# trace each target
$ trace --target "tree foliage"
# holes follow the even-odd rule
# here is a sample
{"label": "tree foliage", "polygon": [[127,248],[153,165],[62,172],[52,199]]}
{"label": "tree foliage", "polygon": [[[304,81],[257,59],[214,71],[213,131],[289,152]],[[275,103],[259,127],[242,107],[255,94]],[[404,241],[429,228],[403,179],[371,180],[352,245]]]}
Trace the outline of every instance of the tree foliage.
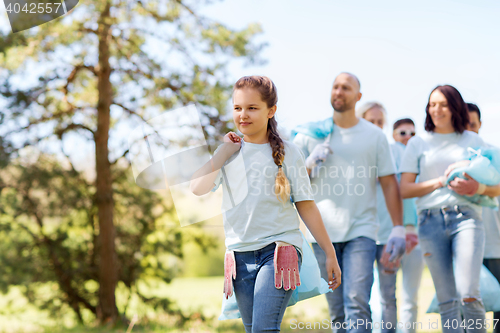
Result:
{"label": "tree foliage", "polygon": [[[27,299],[43,309],[49,309],[56,317],[63,306],[69,306],[82,324],[98,317],[98,288],[100,259],[99,254],[99,225],[96,217],[95,188],[90,185],[83,174],[71,168],[64,168],[54,156],[40,155],[34,164],[13,163],[3,170],[2,175],[6,179],[0,200],[0,237],[4,240],[0,245],[0,263],[2,270],[0,277],[0,290],[5,293],[11,285],[23,286]],[[144,295],[138,286],[138,281],[163,281],[168,283],[175,274],[176,267],[170,263],[182,258],[182,244],[191,241],[206,249],[215,246],[215,239],[197,231],[179,227],[174,221],[172,207],[167,206],[164,200],[154,192],[138,188],[128,176],[128,169],[114,167],[114,189],[116,240],[116,253],[119,270],[118,279],[130,292],[144,301],[169,312],[170,300],[161,298],[151,298]],[[54,282],[59,286],[55,291],[45,295],[38,292],[39,285]],[[120,305],[124,312],[129,304],[125,303]]]}
{"label": "tree foliage", "polygon": [[[164,211],[154,195],[126,182],[127,132],[141,122],[178,106],[195,103],[202,112],[202,120],[208,141],[212,144],[230,126],[223,116],[230,91],[226,64],[237,57],[251,63],[259,63],[258,53],[264,45],[253,42],[260,30],[259,25],[251,25],[241,30],[235,30],[201,15],[201,7],[211,1],[165,0],[91,0],[82,2],[66,17],[23,32],[0,36],[1,93],[7,104],[0,111],[3,124],[1,133],[16,151],[29,145],[43,151],[59,146],[71,167],[64,168],[54,161],[43,158],[34,163],[13,165],[11,178],[17,180],[2,191],[3,216],[2,223],[4,230],[17,235],[16,244],[2,256],[2,260],[12,271],[11,278],[3,276],[2,285],[27,284],[34,281],[57,281],[62,292],[61,297],[80,317],[83,308],[97,315],[101,322],[115,322],[119,316],[115,296],[116,282],[121,281],[130,288],[144,271],[168,281],[171,275],[158,256],[161,252],[179,255],[176,249],[182,240],[178,233],[156,234],[157,224]],[[80,158],[86,145],[95,150],[93,159],[94,179],[87,181],[81,168],[72,165],[71,161]],[[34,268],[15,264],[16,257],[34,262]],[[99,290],[87,291],[87,281],[98,281]],[[35,272],[34,279],[26,277]]]}

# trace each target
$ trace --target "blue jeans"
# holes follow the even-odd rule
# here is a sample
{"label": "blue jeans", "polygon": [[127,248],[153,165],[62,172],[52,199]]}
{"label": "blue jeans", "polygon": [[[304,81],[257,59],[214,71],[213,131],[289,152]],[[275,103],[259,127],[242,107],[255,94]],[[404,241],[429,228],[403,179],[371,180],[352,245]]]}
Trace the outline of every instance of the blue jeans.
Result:
{"label": "blue jeans", "polygon": [[424,261],[420,245],[417,245],[410,253],[403,256],[401,263],[401,268],[403,276],[402,303],[400,310],[400,320],[403,326],[402,331],[404,333],[415,333],[418,326],[417,318],[418,310],[418,292],[422,278],[422,274],[424,267]]}
{"label": "blue jeans", "polygon": [[485,309],[480,297],[479,284],[484,251],[484,230],[482,221],[474,210],[468,206],[455,206],[424,210],[419,215],[419,226],[418,231],[421,247],[424,254],[424,258],[429,268],[434,283],[441,316],[442,332],[464,332],[460,311],[461,306],[466,322],[467,332],[486,332],[485,325],[469,325],[472,321],[476,322],[485,323]]}
{"label": "blue jeans", "polygon": [[380,297],[382,308],[382,320],[384,324],[381,328],[381,333],[391,333],[396,332],[397,324],[397,316],[396,293],[396,283],[397,269],[393,270],[386,268],[380,261],[383,253],[384,245],[377,245],[376,257],[379,282]]}
{"label": "blue jeans", "polygon": [[[274,279],[274,252],[276,244],[273,243],[263,248],[255,251],[234,252],[236,264],[236,278],[234,281],[234,290],[239,310],[247,333],[260,332],[280,332],[280,327],[285,310],[292,295],[293,290],[276,289]],[[302,261],[300,253],[297,250],[299,261],[299,269]]]}
{"label": "blue jeans", "polygon": [[[484,259],[483,263],[498,281],[500,282],[500,259],[496,258],[487,258],[489,259]],[[495,333],[500,333],[500,312],[494,312],[494,319],[498,320],[497,324],[493,331]]]}
{"label": "blue jeans", "polygon": [[[370,294],[373,281],[373,268],[376,252],[376,244],[374,240],[364,237],[358,237],[347,242],[337,243],[333,243],[336,253],[338,262],[342,272],[342,282],[341,286],[332,292],[326,294],[333,328],[333,332],[372,332],[371,311],[369,305]],[[322,278],[328,280],[325,264],[326,260],[326,256],[324,252],[317,243],[313,243],[313,249],[319,265]]]}

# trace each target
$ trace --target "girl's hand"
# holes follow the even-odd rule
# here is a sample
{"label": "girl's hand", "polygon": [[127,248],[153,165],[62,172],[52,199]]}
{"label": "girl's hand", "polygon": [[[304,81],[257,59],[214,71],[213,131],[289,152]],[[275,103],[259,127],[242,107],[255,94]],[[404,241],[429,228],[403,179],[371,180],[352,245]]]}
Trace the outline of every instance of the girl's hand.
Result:
{"label": "girl's hand", "polygon": [[326,269],[328,273],[328,284],[330,289],[333,290],[340,286],[341,282],[341,270],[338,264],[338,263],[337,259],[335,255],[331,256],[326,257]]}
{"label": "girl's hand", "polygon": [[233,132],[229,132],[224,136],[224,140],[222,141],[226,142],[239,143],[241,144],[241,139],[237,134]]}
{"label": "girl's hand", "polygon": [[228,151],[229,155],[230,156],[239,150],[241,147],[242,140],[241,139],[237,134],[233,132],[228,132],[224,137],[223,141],[227,151]]}

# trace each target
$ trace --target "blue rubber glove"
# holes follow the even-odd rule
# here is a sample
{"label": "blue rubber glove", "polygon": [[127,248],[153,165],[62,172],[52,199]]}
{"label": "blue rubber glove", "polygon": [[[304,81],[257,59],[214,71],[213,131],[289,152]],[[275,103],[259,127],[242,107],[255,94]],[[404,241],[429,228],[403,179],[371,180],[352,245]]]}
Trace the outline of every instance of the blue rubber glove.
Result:
{"label": "blue rubber glove", "polygon": [[389,236],[385,251],[391,254],[389,258],[389,262],[394,262],[400,259],[404,254],[406,249],[405,232],[405,228],[402,226],[394,226]]}
{"label": "blue rubber glove", "polygon": [[306,167],[311,170],[321,165],[321,163],[325,162],[328,156],[328,154],[333,154],[333,152],[329,145],[329,142],[326,141],[322,143],[317,145],[310,154],[305,161]]}

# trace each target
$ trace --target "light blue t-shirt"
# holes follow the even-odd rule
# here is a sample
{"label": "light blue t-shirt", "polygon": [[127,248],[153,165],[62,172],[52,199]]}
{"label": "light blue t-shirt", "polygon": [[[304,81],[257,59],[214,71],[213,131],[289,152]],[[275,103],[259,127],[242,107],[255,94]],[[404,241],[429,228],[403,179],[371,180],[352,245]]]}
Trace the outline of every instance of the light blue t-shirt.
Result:
{"label": "light blue t-shirt", "polygon": [[[485,232],[485,246],[484,259],[500,259],[500,210],[494,210],[488,207],[483,207],[482,215]],[[494,147],[493,145],[487,144],[488,147]],[[496,198],[500,201],[500,196]]]}
{"label": "light blue t-shirt", "polygon": [[[387,243],[393,227],[391,216],[389,213],[385,200],[384,191],[377,180],[377,216],[379,227],[377,235],[377,244],[382,245]],[[415,208],[415,204],[413,199],[405,199],[403,202],[403,225],[416,225],[416,216],[417,212]],[[406,146],[401,143],[397,142],[390,145],[392,158],[393,163],[397,171]],[[398,173],[398,182],[401,177]]]}
{"label": "light blue t-shirt", "polygon": [[[418,228],[417,222],[418,218],[416,206],[416,198],[409,198],[407,199],[403,199],[403,225],[405,226],[409,225],[413,225]],[[399,170],[403,157],[406,147],[403,143],[396,142],[393,147],[392,151],[394,155],[396,167]],[[398,181],[400,181],[401,177],[401,173],[398,170]]]}
{"label": "light blue t-shirt", "polygon": [[[500,259],[500,210],[496,211],[488,207],[483,207],[482,215],[485,234],[485,246],[484,259]],[[500,196],[496,199],[500,200]]]}
{"label": "light blue t-shirt", "polygon": [[[333,152],[320,167],[318,174],[311,177],[311,184],[315,200],[330,238],[334,243],[345,242],[361,236],[370,238],[376,241],[378,226],[376,214],[377,209],[376,190],[376,178],[395,174],[395,168],[393,164],[387,138],[379,128],[364,119],[359,119],[359,123],[350,128],[342,128],[334,125],[330,141],[330,146]],[[301,149],[305,156],[309,155],[316,145],[325,142],[299,133],[292,141]],[[307,232],[306,238],[312,242],[316,242],[311,234]]]}
{"label": "light blue t-shirt", "polygon": [[[272,150],[269,144],[256,144],[243,141],[241,149],[227,160],[216,178],[214,191],[222,184],[224,189],[222,202],[223,222],[226,238],[225,243],[227,250],[240,251],[255,251],[277,241],[282,241],[292,244],[301,251],[302,243],[302,238],[299,228],[300,222],[298,213],[290,199],[284,204],[279,201],[274,192],[274,186],[278,168],[272,157]],[[284,171],[290,183],[291,189],[291,197],[294,202],[314,200],[303,156],[300,150],[290,142],[284,141],[285,145]]]}
{"label": "light blue t-shirt", "polygon": [[[399,171],[401,173],[411,173],[419,175],[417,182],[424,182],[442,176],[449,165],[456,162],[467,159],[469,155],[466,148],[476,148],[484,146],[484,142],[476,133],[469,131],[465,131],[461,134],[457,133],[442,134],[431,132],[427,132],[421,135],[411,138],[408,142]],[[421,197],[416,200],[417,210],[419,212],[425,209],[440,208],[444,206],[463,205],[468,205],[481,214],[482,208],[478,205],[474,204],[446,187],[442,187],[426,195]]]}
{"label": "light blue t-shirt", "polygon": [[[387,208],[385,199],[382,188],[379,182],[377,180],[377,216],[379,223],[379,230],[377,236],[377,245],[386,244],[393,227],[393,223]],[[415,199],[403,199],[403,225],[416,225],[417,216],[416,212]],[[398,171],[405,149],[405,145],[398,142],[396,142],[390,145],[391,153],[396,169]],[[398,172],[397,176],[400,181],[400,175]]]}

